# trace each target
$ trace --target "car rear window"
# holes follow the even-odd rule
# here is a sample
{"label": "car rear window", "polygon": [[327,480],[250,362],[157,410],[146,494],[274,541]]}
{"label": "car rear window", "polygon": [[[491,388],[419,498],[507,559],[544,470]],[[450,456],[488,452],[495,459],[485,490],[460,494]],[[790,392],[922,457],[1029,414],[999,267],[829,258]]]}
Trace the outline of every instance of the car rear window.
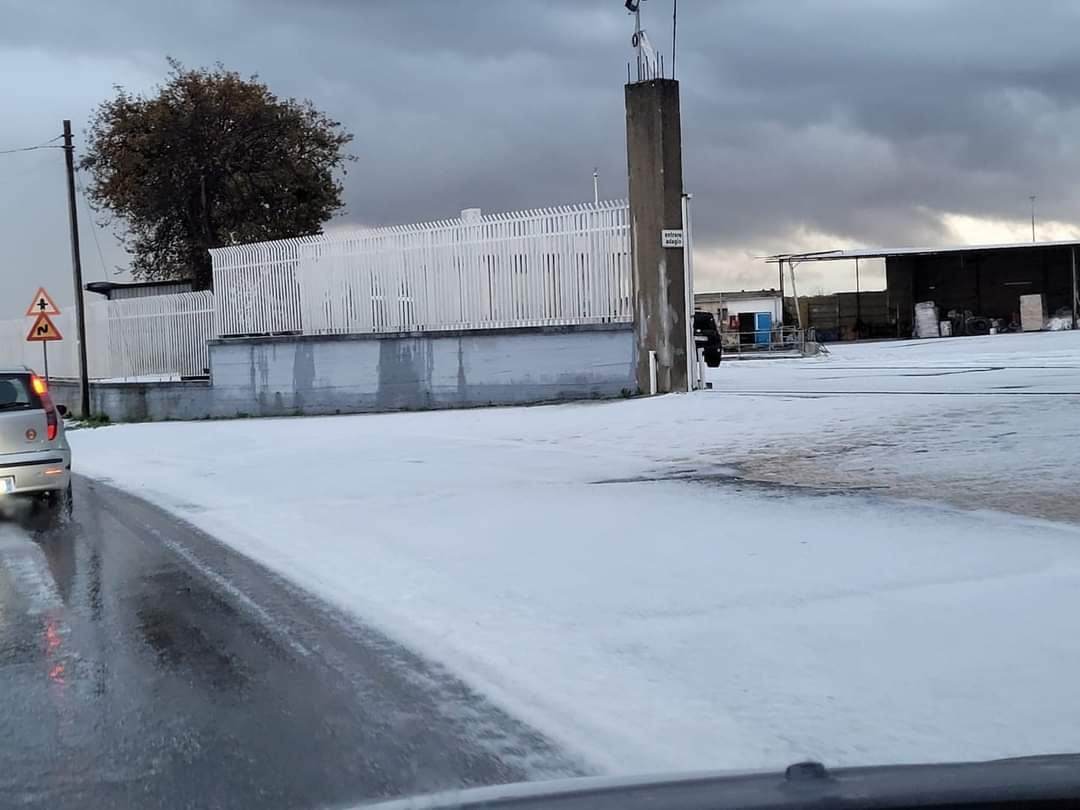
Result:
{"label": "car rear window", "polygon": [[33,391],[30,386],[30,379],[28,375],[20,374],[6,374],[0,373],[0,410],[32,409],[41,407],[40,399]]}

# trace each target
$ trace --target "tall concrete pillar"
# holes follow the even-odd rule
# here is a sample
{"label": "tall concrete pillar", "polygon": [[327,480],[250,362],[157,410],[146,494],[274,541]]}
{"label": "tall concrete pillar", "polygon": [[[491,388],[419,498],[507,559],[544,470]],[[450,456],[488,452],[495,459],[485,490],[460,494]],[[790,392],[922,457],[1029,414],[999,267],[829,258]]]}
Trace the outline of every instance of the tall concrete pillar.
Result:
{"label": "tall concrete pillar", "polygon": [[651,369],[650,352],[655,352],[656,391],[660,393],[689,391],[687,302],[688,294],[683,248],[662,247],[662,231],[683,229],[683,191],[679,83],[670,79],[654,79],[626,84],[625,91],[631,242],[632,250],[637,382],[642,394],[651,390]]}

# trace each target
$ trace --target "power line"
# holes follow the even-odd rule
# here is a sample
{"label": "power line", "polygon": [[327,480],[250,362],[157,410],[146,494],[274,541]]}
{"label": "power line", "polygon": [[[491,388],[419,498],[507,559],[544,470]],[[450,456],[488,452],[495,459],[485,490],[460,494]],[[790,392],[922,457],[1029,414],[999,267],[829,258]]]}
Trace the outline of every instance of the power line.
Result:
{"label": "power line", "polygon": [[64,148],[61,146],[50,146],[57,140],[63,137],[63,135],[58,135],[52,139],[41,144],[31,146],[0,150],[0,155],[5,155],[32,151],[50,148]]}
{"label": "power line", "polygon": [[29,158],[19,161],[13,161],[3,164],[0,170],[0,178],[6,186],[29,175],[39,175],[43,171],[59,171],[62,167],[56,163],[54,156],[48,155],[40,155],[35,158]]}
{"label": "power line", "polygon": [[97,234],[97,226],[93,219],[93,211],[87,198],[86,193],[76,171],[75,178],[75,182],[81,198],[86,208],[88,217],[90,221],[90,229],[97,251],[102,269],[102,279],[108,280],[108,273],[99,240]]}
{"label": "power line", "polygon": [[[90,229],[96,248],[99,259],[102,269],[102,279],[108,281],[108,274],[99,240],[97,234],[97,227],[93,217],[93,211],[79,177],[79,173],[76,169],[74,176],[76,187],[87,211],[87,214],[90,221]],[[122,347],[122,351],[126,354],[130,355],[130,350],[125,330],[119,330]]]}

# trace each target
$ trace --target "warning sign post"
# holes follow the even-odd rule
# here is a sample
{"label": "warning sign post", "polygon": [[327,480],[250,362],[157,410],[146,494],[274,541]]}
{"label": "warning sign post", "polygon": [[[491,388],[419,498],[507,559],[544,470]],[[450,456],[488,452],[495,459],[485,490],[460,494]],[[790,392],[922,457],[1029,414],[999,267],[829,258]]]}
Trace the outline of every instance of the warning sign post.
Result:
{"label": "warning sign post", "polygon": [[42,342],[58,341],[63,339],[62,335],[47,314],[40,314],[36,318],[26,338],[30,342],[38,341]]}
{"label": "warning sign post", "polygon": [[52,316],[61,314],[60,310],[49,295],[44,288],[38,288],[33,300],[26,313],[27,316],[45,315]]}
{"label": "warning sign post", "polygon": [[39,288],[26,315],[36,317],[26,337],[27,342],[41,342],[43,350],[44,374],[47,383],[49,379],[47,346],[50,341],[62,341],[63,337],[49,315],[59,315],[60,311],[44,288]]}

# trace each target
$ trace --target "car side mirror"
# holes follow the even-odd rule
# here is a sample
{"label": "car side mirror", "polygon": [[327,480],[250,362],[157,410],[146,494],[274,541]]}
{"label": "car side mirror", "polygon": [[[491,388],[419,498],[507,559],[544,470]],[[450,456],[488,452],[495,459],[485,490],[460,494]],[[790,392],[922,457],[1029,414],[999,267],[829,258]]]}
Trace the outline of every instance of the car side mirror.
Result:
{"label": "car side mirror", "polygon": [[65,418],[69,415],[69,410],[66,405],[61,404],[57,406],[57,410],[61,417]]}

